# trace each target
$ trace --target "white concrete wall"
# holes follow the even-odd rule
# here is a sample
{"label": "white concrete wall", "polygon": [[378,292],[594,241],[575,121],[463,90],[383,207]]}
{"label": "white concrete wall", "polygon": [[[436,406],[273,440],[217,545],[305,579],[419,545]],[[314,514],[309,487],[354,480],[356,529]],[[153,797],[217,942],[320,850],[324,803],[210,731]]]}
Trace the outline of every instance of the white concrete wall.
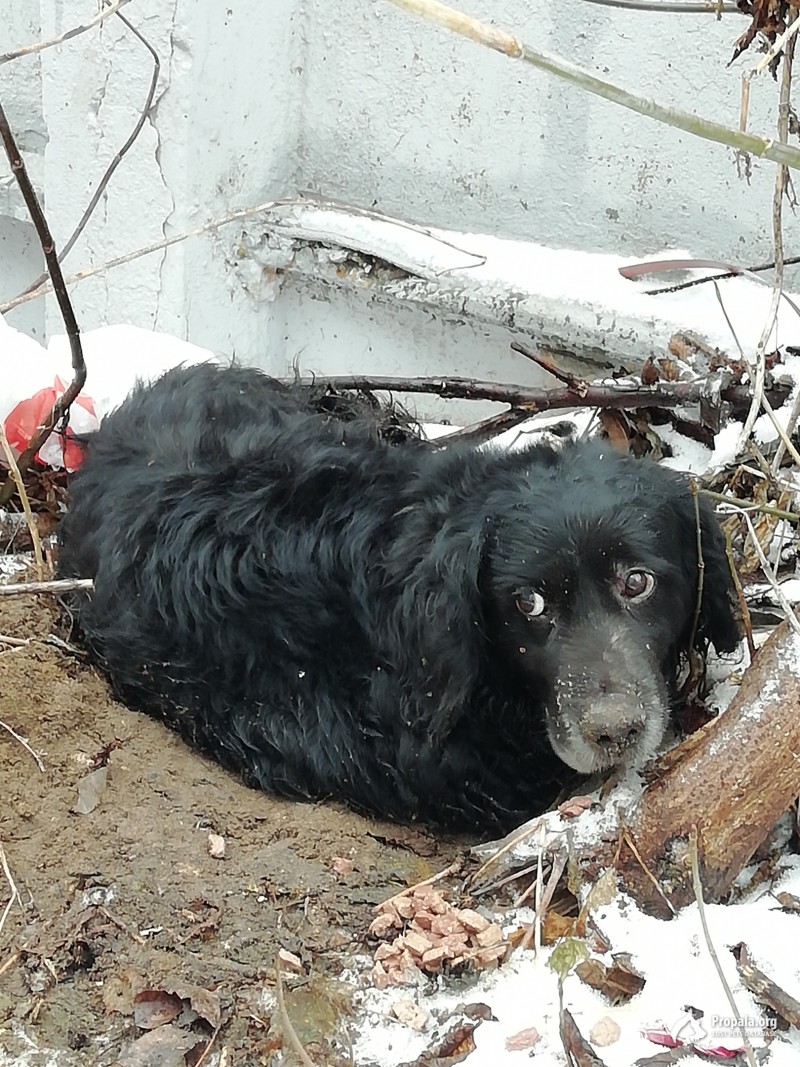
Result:
{"label": "white concrete wall", "polygon": [[[455,230],[487,232],[550,245],[641,256],[674,246],[747,264],[769,258],[773,165],[756,161],[749,184],[738,176],[731,151],[649,121],[408,16],[383,0],[218,0],[134,0],[123,11],[155,48],[162,64],[155,106],[65,266],[68,274],[270,198],[312,194]],[[76,312],[85,328],[123,320],[160,329],[278,372],[294,362],[317,370],[486,374],[535,379],[536,370],[508,360],[509,331],[397,307],[389,297],[368,301],[295,272],[289,285],[247,260],[246,247],[261,234],[258,219],[174,246],[84,282],[73,290]],[[63,244],[109,161],[126,139],[142,107],[153,67],[147,51],[115,17],[64,45],[0,67],[0,93],[45,201],[52,230]],[[646,95],[736,126],[742,62],[726,70],[733,40],[747,26],[744,18],[625,11],[574,0],[465,0],[464,9]],[[14,295],[41,267],[17,194],[0,164],[0,301]],[[12,16],[0,26],[0,51],[65,30],[95,14],[95,0],[5,0]],[[774,128],[776,86],[766,77],[754,87],[750,127],[765,134]],[[60,329],[57,311],[41,302],[14,311],[10,320],[33,334]]]}

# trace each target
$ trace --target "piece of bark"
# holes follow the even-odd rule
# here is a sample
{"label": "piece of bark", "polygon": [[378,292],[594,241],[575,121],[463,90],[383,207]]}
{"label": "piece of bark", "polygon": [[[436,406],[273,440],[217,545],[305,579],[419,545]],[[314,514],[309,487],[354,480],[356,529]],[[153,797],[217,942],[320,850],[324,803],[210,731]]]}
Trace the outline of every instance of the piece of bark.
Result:
{"label": "piece of bark", "polygon": [[595,854],[581,856],[585,874],[592,878],[603,867],[616,866],[621,884],[646,912],[666,918],[672,913],[665,897],[675,911],[694,900],[689,850],[691,834],[697,832],[700,873],[706,901],[721,899],[780,817],[800,793],[800,638],[783,622],[761,648],[728,709],[673,752],[667,771],[647,788],[638,807],[628,821],[616,864],[607,841]]}

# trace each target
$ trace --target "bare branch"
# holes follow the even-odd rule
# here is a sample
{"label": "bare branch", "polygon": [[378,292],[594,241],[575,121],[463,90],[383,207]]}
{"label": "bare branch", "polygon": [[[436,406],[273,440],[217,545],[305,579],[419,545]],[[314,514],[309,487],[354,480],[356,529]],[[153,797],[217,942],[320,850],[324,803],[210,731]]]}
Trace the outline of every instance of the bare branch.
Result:
{"label": "bare branch", "polygon": [[[86,377],[86,369],[78,327],[48,225],[10,128],[4,109],[0,106],[0,133],[9,162],[39,237],[57,301],[63,318],[70,345],[74,377],[64,394],[57,398],[50,412],[31,440],[28,446],[18,459],[19,471],[24,473],[43,443],[50,435],[59,420],[68,418],[70,405],[83,387]],[[13,477],[9,475],[0,492],[0,505],[5,504],[11,497],[14,487]]]}
{"label": "bare branch", "polygon": [[[571,389],[538,389],[516,384],[508,384],[456,377],[408,378],[354,375],[326,377],[325,382],[335,389],[377,390],[438,395],[448,399],[488,400],[511,405],[521,416],[523,411],[529,416],[548,410],[588,407],[624,409],[650,407],[672,407],[677,405],[698,403],[708,394],[707,380],[692,382],[661,382],[653,386],[646,386],[632,379],[618,380],[612,384],[587,383],[586,394],[580,395]],[[750,389],[738,384],[731,384],[721,390],[720,397],[735,409],[746,408],[750,401]],[[772,394],[779,405],[789,394],[789,387],[776,387]],[[316,379],[309,377],[299,379],[300,384],[311,385]]]}
{"label": "bare branch", "polygon": [[80,35],[97,25],[116,13],[131,0],[115,0],[117,1],[99,12],[94,18],[83,24],[72,28],[57,36],[44,41],[39,41],[4,54],[0,54],[0,65],[24,56],[34,54],[55,46],[59,45]]}
{"label": "bare branch", "polygon": [[[91,199],[75,228],[58,255],[59,263],[63,262],[77,241],[94,211],[115,171],[140,134],[153,103],[161,67],[160,57],[153,47],[125,16],[117,12],[118,18],[144,46],[150,53],[153,59],[153,71],[147,96],[136,123],[129,137],[115,155],[101,178]],[[47,273],[41,275],[24,290],[22,295],[36,292],[48,278]]]}

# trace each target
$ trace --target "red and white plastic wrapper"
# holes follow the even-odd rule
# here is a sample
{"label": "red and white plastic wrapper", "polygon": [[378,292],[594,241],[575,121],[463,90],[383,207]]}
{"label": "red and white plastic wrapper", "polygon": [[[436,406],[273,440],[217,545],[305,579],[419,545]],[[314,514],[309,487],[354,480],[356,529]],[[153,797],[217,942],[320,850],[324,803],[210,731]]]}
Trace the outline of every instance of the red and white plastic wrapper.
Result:
{"label": "red and white plastic wrapper", "polygon": [[[185,341],[130,325],[116,325],[99,328],[80,334],[87,371],[86,385],[72,406],[65,440],[60,434],[52,434],[37,453],[37,461],[46,466],[73,471],[80,465],[82,451],[74,436],[90,433],[98,428],[104,416],[119,406],[137,383],[152,381],[176,366],[219,361],[211,352]],[[73,377],[69,342],[66,336],[54,336],[46,349],[33,339],[10,326],[0,317],[0,415],[8,440],[16,454],[21,453],[59,395],[63,394]]]}

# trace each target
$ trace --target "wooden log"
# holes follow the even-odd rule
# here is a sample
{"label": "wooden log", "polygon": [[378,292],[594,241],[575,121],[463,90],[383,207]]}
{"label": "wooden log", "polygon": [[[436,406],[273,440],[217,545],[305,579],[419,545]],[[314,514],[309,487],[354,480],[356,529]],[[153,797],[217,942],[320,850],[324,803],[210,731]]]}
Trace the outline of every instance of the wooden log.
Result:
{"label": "wooden log", "polygon": [[728,710],[671,752],[666,771],[645,790],[641,802],[624,827],[618,857],[613,858],[608,841],[596,854],[580,856],[584,876],[594,877],[602,868],[616,865],[621,886],[649,913],[666,918],[694,899],[689,852],[690,836],[697,832],[701,879],[706,900],[719,900],[800,793],[800,637],[784,621],[757,654]]}

